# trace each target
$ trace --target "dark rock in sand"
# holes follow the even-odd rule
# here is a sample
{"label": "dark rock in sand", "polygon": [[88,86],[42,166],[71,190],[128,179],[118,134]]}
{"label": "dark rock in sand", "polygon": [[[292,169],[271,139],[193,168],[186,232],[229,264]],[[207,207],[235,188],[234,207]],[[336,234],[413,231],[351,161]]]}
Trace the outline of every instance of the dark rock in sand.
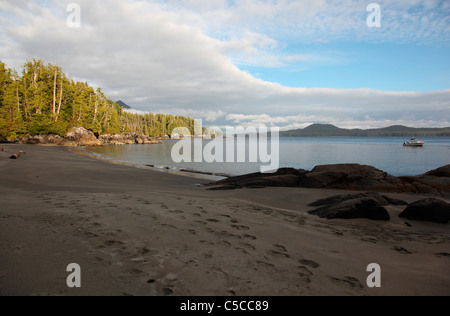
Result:
{"label": "dark rock in sand", "polygon": [[362,193],[345,195],[341,195],[335,196],[328,198],[319,200],[313,203],[309,204],[309,206],[323,206],[341,203],[350,200],[365,198],[370,198],[376,200],[381,206],[396,205],[408,205],[408,203],[404,201],[388,197],[375,192],[368,192],[366,193]]}
{"label": "dark rock in sand", "polygon": [[370,166],[355,164],[339,164],[335,165],[324,165],[316,167],[301,180],[300,186],[304,187],[313,188],[349,189],[358,189],[356,190],[367,188],[372,189],[385,188],[385,189],[394,187],[401,184],[400,180],[380,170]]}
{"label": "dark rock in sand", "polygon": [[278,169],[277,173],[256,173],[234,177],[211,183],[206,186],[211,186],[210,190],[229,190],[243,188],[252,188],[275,187],[295,187],[299,186],[301,177],[307,171],[288,168]]}
{"label": "dark rock in sand", "polygon": [[373,220],[390,221],[390,216],[387,210],[382,206],[378,200],[378,197],[374,197],[369,195],[367,196],[358,197],[331,204],[309,212],[310,214],[320,216],[318,217],[329,219],[350,219],[365,218]]}
{"label": "dark rock in sand", "polygon": [[430,198],[413,203],[408,206],[404,212],[400,214],[400,218],[407,218],[408,220],[425,221],[439,223],[448,223],[450,220],[450,204],[442,200],[434,198]]}

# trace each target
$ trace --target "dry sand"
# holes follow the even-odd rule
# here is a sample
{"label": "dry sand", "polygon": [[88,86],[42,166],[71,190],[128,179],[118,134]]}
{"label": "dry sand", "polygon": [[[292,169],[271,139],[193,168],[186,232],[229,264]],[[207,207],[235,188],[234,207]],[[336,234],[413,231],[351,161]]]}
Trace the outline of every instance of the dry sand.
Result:
{"label": "dry sand", "polygon": [[[392,219],[389,223],[366,220],[325,220],[306,214],[311,208],[305,205],[318,199],[342,193],[338,191],[289,188],[274,188],[220,192],[210,192],[196,185],[208,181],[114,164],[73,153],[62,147],[7,145],[0,158],[0,295],[293,295],[450,295],[450,225],[414,222],[410,228],[397,216],[405,207],[389,207]],[[66,266],[71,263],[80,264],[82,272],[82,288],[68,289]],[[381,265],[382,288],[368,289],[366,268],[371,262]],[[6,154],[21,150],[28,152],[18,160],[8,160]],[[410,201],[421,199],[416,195],[390,195]]]}

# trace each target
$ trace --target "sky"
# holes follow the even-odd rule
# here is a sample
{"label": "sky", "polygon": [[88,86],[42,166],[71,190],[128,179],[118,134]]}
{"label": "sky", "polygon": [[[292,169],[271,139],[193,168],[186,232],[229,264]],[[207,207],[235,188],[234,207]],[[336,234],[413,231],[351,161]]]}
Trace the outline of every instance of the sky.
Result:
{"label": "sky", "polygon": [[[112,100],[122,100],[139,112],[169,113],[203,119],[205,125],[223,127],[230,126],[276,126],[284,130],[302,128],[315,123],[333,124],[345,128],[372,128],[400,125],[416,127],[450,127],[450,0],[314,0],[64,0],[0,0],[0,60],[18,71],[25,62],[37,58],[59,66],[75,80],[86,81],[103,90]],[[380,27],[369,27],[374,11],[367,10],[370,3],[378,3],[380,10]],[[78,19],[72,19],[78,11],[67,11],[71,3],[77,4],[80,14]],[[78,28],[67,21],[80,21]]]}

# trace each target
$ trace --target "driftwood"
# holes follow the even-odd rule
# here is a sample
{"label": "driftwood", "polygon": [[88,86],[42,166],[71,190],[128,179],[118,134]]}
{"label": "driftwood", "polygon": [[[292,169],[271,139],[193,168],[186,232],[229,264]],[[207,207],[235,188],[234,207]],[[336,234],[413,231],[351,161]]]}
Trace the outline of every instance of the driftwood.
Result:
{"label": "driftwood", "polygon": [[11,155],[10,159],[19,159],[20,156],[24,154],[25,154],[27,153],[23,151],[19,151],[19,152],[14,153],[16,154]]}

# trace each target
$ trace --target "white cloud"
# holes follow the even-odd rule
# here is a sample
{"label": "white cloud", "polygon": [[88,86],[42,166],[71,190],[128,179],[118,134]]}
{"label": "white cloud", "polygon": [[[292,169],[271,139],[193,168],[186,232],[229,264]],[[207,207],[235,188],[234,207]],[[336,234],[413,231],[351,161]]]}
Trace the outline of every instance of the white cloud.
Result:
{"label": "white cloud", "polygon": [[10,66],[18,68],[26,60],[37,57],[60,65],[77,79],[95,82],[110,97],[124,101],[138,110],[194,116],[222,126],[232,123],[274,124],[290,128],[316,122],[332,123],[344,127],[378,127],[397,122],[438,126],[450,126],[449,111],[450,90],[429,93],[376,91],[367,89],[350,90],[290,88],[274,83],[262,81],[239,69],[235,64],[259,65],[275,67],[313,60],[327,60],[328,56],[314,56],[283,51],[286,38],[302,41],[323,41],[358,37],[361,41],[392,39],[402,41],[431,41],[448,40],[450,32],[448,18],[435,13],[436,2],[415,0],[415,4],[424,8],[425,14],[402,10],[411,5],[409,1],[380,1],[384,10],[386,28],[379,33],[372,33],[365,25],[367,1],[267,1],[245,0],[236,2],[192,0],[158,2],[131,0],[78,0],[82,10],[82,26],[79,30],[66,27],[66,5],[72,1],[46,1],[46,6],[39,6],[39,2],[20,0],[8,1],[0,0],[0,57]]}

